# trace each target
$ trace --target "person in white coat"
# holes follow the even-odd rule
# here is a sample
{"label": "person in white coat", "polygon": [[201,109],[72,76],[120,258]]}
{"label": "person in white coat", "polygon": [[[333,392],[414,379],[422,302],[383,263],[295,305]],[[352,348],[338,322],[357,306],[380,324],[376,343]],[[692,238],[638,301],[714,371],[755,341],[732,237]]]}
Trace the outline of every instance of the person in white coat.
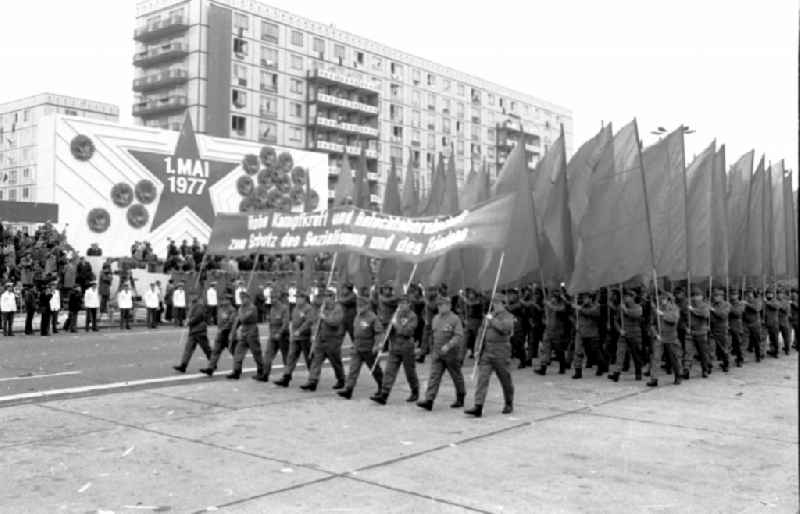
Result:
{"label": "person in white coat", "polygon": [[6,336],[13,336],[13,329],[14,315],[17,310],[17,304],[16,297],[13,291],[13,284],[9,282],[5,284],[4,290],[0,298],[0,317],[2,317],[3,335]]}
{"label": "person in white coat", "polygon": [[175,321],[175,325],[181,327],[186,317],[186,293],[184,288],[185,284],[184,282],[180,282],[177,287],[172,293],[172,300],[173,316]]}
{"label": "person in white coat", "polygon": [[50,300],[51,322],[52,333],[57,335],[58,331],[58,315],[61,308],[61,303],[60,292],[57,282],[53,282],[51,286],[52,290],[52,295]]}
{"label": "person in white coat", "polygon": [[205,306],[205,317],[208,325],[217,325],[218,293],[215,281],[211,281],[206,291]]}
{"label": "person in white coat", "polygon": [[160,296],[159,291],[155,283],[151,283],[150,286],[144,295],[144,300],[147,311],[147,326],[152,329],[158,328],[158,314],[160,307]]}
{"label": "person in white coat", "polygon": [[133,295],[128,284],[127,283],[122,286],[122,289],[117,292],[117,302],[120,313],[120,329],[131,330],[130,322],[133,306]]}
{"label": "person in white coat", "polygon": [[91,325],[91,331],[98,331],[97,324],[97,312],[99,308],[100,300],[96,282],[91,282],[89,287],[84,293],[84,306],[86,310],[86,322],[85,329],[88,333]]}
{"label": "person in white coat", "polygon": [[237,280],[237,286],[235,290],[234,299],[234,305],[237,309],[242,306],[242,301],[241,294],[247,292],[247,291],[242,280]]}

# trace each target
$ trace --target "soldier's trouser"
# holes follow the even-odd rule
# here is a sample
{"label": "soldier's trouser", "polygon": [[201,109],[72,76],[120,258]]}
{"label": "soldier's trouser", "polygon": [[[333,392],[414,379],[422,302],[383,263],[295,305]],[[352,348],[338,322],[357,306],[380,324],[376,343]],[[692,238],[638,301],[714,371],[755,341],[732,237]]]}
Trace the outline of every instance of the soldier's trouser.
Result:
{"label": "soldier's trouser", "polygon": [[395,350],[390,350],[387,360],[383,377],[382,388],[382,393],[388,397],[394,384],[401,364],[404,368],[406,379],[412,391],[419,392],[419,382],[416,371],[415,360],[413,349],[397,351]]}
{"label": "soldier's trouser", "polygon": [[685,328],[684,329],[679,328],[677,331],[678,339],[681,346],[681,355],[685,355],[686,351],[686,346],[687,332]]}
{"label": "soldier's trouser", "polygon": [[[231,329],[227,329],[218,331],[215,339],[214,346],[207,366],[213,370],[216,370],[219,359],[224,349],[228,347],[228,341]],[[233,357],[234,354],[234,349],[231,345],[229,349]]]}
{"label": "soldier's trouser", "polygon": [[731,352],[735,357],[737,361],[741,362],[743,359],[742,338],[743,336],[742,331],[738,329],[730,329],[729,333],[731,344]]}
{"label": "soldier's trouser", "polygon": [[777,325],[767,325],[766,329],[769,342],[769,350],[775,353],[779,352],[779,342],[778,340],[779,330]]}
{"label": "soldier's trouser", "polygon": [[621,372],[623,362],[625,358],[626,352],[630,352],[630,356],[634,362],[634,366],[637,373],[641,371],[642,366],[641,357],[641,351],[639,347],[641,346],[642,342],[640,337],[632,336],[626,334],[618,338],[616,352],[616,361],[612,367],[612,372],[617,373]]}
{"label": "soldier's trouser", "polygon": [[555,350],[558,361],[562,363],[566,362],[564,353],[565,351],[564,338],[564,334],[552,334],[545,332],[539,352],[539,362],[541,367],[546,367],[550,364],[552,351]]}
{"label": "soldier's trouser", "polygon": [[618,342],[620,336],[617,331],[608,331],[606,336],[605,347],[605,353],[608,357],[609,361],[609,367],[614,363],[616,363],[616,350]]}
{"label": "soldier's trouser", "polygon": [[241,374],[242,370],[243,361],[249,349],[257,365],[257,374],[263,374],[263,364],[261,347],[258,334],[254,334],[250,335],[247,335],[237,341],[234,353],[233,374]]}
{"label": "soldier's trouser", "polygon": [[211,350],[206,334],[200,334],[198,335],[188,335],[185,345],[180,365],[184,367],[187,366],[196,347],[199,346],[204,353],[207,360],[211,360]]}
{"label": "soldier's trouser", "polygon": [[527,358],[525,348],[525,343],[524,334],[519,334],[515,333],[515,334],[511,336],[512,356],[517,359],[524,362]]}
{"label": "soldier's trouser", "polygon": [[475,348],[476,341],[479,334],[481,322],[476,323],[468,319],[464,332],[466,350],[470,352],[474,352]]}
{"label": "soldier's trouser", "polygon": [[427,389],[425,395],[426,400],[433,401],[437,395],[444,371],[447,370],[454,384],[457,397],[463,398],[466,394],[464,378],[462,372],[461,366],[462,362],[457,355],[446,354],[444,355],[433,351]]}
{"label": "soldier's trouser", "polygon": [[528,340],[528,360],[538,358],[539,350],[539,346],[542,340],[544,331],[543,326],[535,326],[529,331]]}
{"label": "soldier's trouser", "polygon": [[274,338],[270,336],[265,346],[264,359],[264,376],[268,378],[270,374],[273,360],[278,352],[280,352],[285,366],[287,363],[287,356],[289,343],[288,338],[285,334],[281,334],[278,338]]}
{"label": "soldier's trouser", "polygon": [[676,340],[672,342],[663,342],[656,338],[651,338],[652,351],[650,357],[650,374],[651,378],[656,378],[659,370],[663,355],[665,355],[675,377],[682,374],[681,359],[681,349],[680,342]]}
{"label": "soldier's trouser", "polygon": [[606,370],[608,367],[607,359],[603,350],[600,337],[576,337],[575,348],[572,365],[574,369],[581,369],[585,353],[589,357],[593,364],[597,366],[599,370]]}
{"label": "soldier's trouser", "polygon": [[422,340],[420,342],[420,347],[421,355],[426,355],[430,353],[432,337],[432,329],[427,323],[423,330],[422,336]]}
{"label": "soldier's trouser", "polygon": [[691,373],[692,367],[696,355],[700,360],[703,371],[707,370],[710,366],[708,358],[708,334],[692,334],[687,336],[683,360],[683,368],[685,372]]}
{"label": "soldier's trouser", "polygon": [[484,404],[492,371],[496,374],[501,384],[505,403],[509,405],[513,404],[514,389],[509,368],[510,362],[511,346],[507,343],[489,343],[486,349],[481,356],[478,367],[478,377],[474,401],[475,405],[482,405]]}
{"label": "soldier's trouser", "polygon": [[730,363],[731,345],[727,330],[723,332],[712,332],[711,337],[714,343],[715,348],[710,351],[708,356],[709,358],[709,366],[712,366],[713,357],[716,353],[720,358],[722,366],[726,368],[728,367]]}
{"label": "soldier's trouser", "polygon": [[291,376],[302,353],[304,357],[305,363],[307,369],[311,369],[311,359],[310,354],[311,342],[307,339],[303,339],[299,340],[295,339],[290,342],[286,365],[284,369],[284,376],[292,377]]}
{"label": "soldier's trouser", "polygon": [[761,336],[761,328],[759,324],[751,324],[746,327],[746,331],[748,335],[748,346],[753,348],[756,356],[759,360],[763,356],[763,352]]}
{"label": "soldier's trouser", "polygon": [[781,336],[783,339],[783,344],[785,352],[789,352],[791,345],[791,327],[788,325],[782,325],[779,327]]}
{"label": "soldier's trouser", "polygon": [[[346,389],[351,390],[355,388],[360,372],[363,363],[368,369],[372,369],[376,356],[371,349],[366,350],[355,350],[352,354],[348,373],[346,381]],[[383,373],[380,366],[375,366],[372,376],[380,389],[383,381]]]}
{"label": "soldier's trouser", "polygon": [[311,382],[318,382],[321,374],[322,365],[326,359],[329,360],[334,371],[337,382],[344,382],[345,376],[341,356],[341,339],[337,342],[320,342],[315,349],[312,359],[308,381]]}
{"label": "soldier's trouser", "polygon": [[212,306],[208,304],[205,308],[205,314],[206,322],[210,325],[217,325],[217,305]]}

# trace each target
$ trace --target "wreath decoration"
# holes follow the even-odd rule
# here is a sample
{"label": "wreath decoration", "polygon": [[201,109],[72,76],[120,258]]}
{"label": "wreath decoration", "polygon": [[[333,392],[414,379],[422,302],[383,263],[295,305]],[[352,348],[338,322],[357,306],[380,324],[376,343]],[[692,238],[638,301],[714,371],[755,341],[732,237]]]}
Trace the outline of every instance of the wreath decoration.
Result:
{"label": "wreath decoration", "polygon": [[124,208],[129,206],[134,201],[134,192],[132,187],[128,184],[120,182],[116,184],[112,187],[110,195],[113,202],[117,207]]}
{"label": "wreath decoration", "polygon": [[157,193],[156,186],[149,179],[142,179],[135,185],[135,196],[137,200],[143,204],[150,204],[155,200]]}
{"label": "wreath decoration", "polygon": [[110,223],[110,214],[106,209],[100,208],[95,208],[90,210],[87,216],[87,224],[90,230],[95,233],[103,233],[108,230]]}
{"label": "wreath decoration", "polygon": [[140,204],[133,204],[127,211],[126,216],[129,225],[135,229],[139,229],[145,226],[149,219],[149,214],[146,208]]}
{"label": "wreath decoration", "polygon": [[78,134],[70,141],[70,150],[74,158],[80,161],[88,161],[93,155],[95,151],[95,146],[92,140],[87,136],[82,134]]}

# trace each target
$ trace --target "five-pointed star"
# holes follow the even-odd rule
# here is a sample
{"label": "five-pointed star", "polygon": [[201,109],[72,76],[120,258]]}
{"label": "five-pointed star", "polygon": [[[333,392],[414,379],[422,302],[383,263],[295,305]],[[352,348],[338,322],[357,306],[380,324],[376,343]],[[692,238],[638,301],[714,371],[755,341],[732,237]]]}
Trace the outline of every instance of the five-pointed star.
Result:
{"label": "five-pointed star", "polygon": [[[214,212],[208,189],[240,164],[235,163],[204,160],[208,165],[208,176],[199,178],[205,180],[201,187],[200,183],[196,181],[189,187],[180,192],[182,188],[174,188],[170,180],[190,179],[195,177],[183,177],[168,173],[168,169],[177,170],[179,159],[189,159],[194,163],[200,162],[200,157],[197,143],[190,118],[187,116],[180,133],[173,156],[157,153],[129,150],[129,153],[163,184],[163,190],[159,198],[151,229],[153,231],[186,205],[199,216],[209,227],[213,225],[214,217]],[[169,167],[166,162],[165,158],[170,158]]]}

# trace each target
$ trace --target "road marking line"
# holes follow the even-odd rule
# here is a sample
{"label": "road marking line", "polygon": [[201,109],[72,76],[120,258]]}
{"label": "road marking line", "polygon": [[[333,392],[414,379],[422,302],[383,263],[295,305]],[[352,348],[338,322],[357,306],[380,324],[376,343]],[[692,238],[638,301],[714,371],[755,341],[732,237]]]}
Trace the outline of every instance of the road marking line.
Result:
{"label": "road marking line", "polygon": [[43,378],[59,376],[74,375],[81,374],[83,371],[67,371],[65,372],[61,372],[48,374],[44,374],[25,376],[14,377],[0,378],[0,382],[14,381],[19,380],[27,380],[39,378]]}

